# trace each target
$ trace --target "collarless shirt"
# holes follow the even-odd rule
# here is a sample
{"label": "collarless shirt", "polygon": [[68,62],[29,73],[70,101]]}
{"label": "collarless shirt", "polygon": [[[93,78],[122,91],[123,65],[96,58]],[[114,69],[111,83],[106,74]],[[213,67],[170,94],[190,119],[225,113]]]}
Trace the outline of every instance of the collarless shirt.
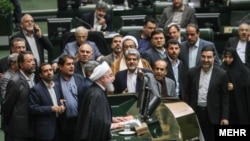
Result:
{"label": "collarless shirt", "polygon": [[55,94],[54,87],[54,83],[53,81],[51,85],[46,82],[43,80],[42,80],[46,87],[50,95],[52,102],[54,106],[58,106],[56,92]]}
{"label": "collarless shirt", "polygon": [[174,10],[173,16],[172,23],[175,23],[179,25],[181,24],[182,17],[185,6],[184,4],[180,10]]}
{"label": "collarless shirt", "polygon": [[179,72],[178,67],[180,63],[179,59],[175,60],[177,61],[175,62],[169,57],[168,57],[171,63],[171,65],[175,79],[176,87],[176,93],[179,97],[180,93],[179,82]]}
{"label": "collarless shirt", "polygon": [[29,35],[28,35],[26,31],[23,30],[23,34],[24,32],[25,37],[27,40],[30,46],[31,50],[33,54],[36,59],[38,67],[39,65],[40,67],[41,61],[39,55],[38,49],[36,48],[38,48],[36,42],[36,40],[33,34]]}
{"label": "collarless shirt", "polygon": [[70,79],[71,80],[66,80],[62,77],[61,76],[61,81],[60,79],[62,86],[62,91],[64,98],[66,101],[66,108],[67,106],[66,110],[67,116],[69,118],[73,117],[77,117],[78,113],[78,100],[77,95],[78,97],[77,88],[74,77],[72,75]]}
{"label": "collarless shirt", "polygon": [[190,46],[189,47],[189,59],[188,57],[189,61],[188,60],[189,64],[188,62],[189,65],[189,68],[195,67],[196,66],[196,62],[198,54],[198,50],[200,39],[198,39],[196,43],[194,44],[196,45]]}
{"label": "collarless shirt", "polygon": [[127,71],[127,85],[128,93],[136,93],[136,87],[137,73],[137,69],[133,72]]}
{"label": "collarless shirt", "polygon": [[25,78],[30,88],[31,88],[35,85],[34,78],[35,77],[33,73],[32,72],[31,77],[27,77],[23,71],[21,69],[20,71],[21,73]]}
{"label": "collarless shirt", "polygon": [[213,67],[211,67],[209,71],[206,72],[201,69],[200,74],[199,84],[198,97],[198,106],[202,106],[203,107],[207,106],[207,95],[209,90],[209,86],[211,78],[212,71]]}
{"label": "collarless shirt", "polygon": [[242,41],[238,40],[240,41],[238,42],[236,50],[241,60],[244,64],[246,63],[245,58],[246,44],[248,43],[246,41]]}

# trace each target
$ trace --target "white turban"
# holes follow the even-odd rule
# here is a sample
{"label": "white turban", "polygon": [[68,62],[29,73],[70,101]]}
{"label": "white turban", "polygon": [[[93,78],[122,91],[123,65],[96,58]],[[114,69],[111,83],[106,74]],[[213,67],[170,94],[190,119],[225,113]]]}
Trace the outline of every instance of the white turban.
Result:
{"label": "white turban", "polygon": [[92,81],[96,81],[97,80],[105,74],[110,68],[110,67],[105,60],[104,62],[103,60],[103,63],[95,67],[95,69],[94,69],[92,74],[91,74],[90,78]]}
{"label": "white turban", "polygon": [[138,44],[137,40],[134,36],[128,35],[124,37],[123,37],[121,41],[122,48],[123,46],[123,42],[126,40],[133,40],[136,46],[136,48],[138,48]]}

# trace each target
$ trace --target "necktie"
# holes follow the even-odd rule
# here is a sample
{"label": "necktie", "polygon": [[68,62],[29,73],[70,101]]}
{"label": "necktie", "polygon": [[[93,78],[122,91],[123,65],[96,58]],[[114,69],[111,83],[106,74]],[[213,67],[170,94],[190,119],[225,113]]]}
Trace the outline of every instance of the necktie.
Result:
{"label": "necktie", "polygon": [[161,96],[163,97],[167,97],[168,96],[167,91],[167,89],[165,79],[160,81],[159,81],[161,85]]}

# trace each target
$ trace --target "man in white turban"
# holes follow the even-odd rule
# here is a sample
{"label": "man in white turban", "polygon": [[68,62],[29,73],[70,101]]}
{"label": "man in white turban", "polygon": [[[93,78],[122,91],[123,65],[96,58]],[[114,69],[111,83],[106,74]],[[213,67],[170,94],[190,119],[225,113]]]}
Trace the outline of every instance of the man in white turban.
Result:
{"label": "man in white turban", "polygon": [[105,91],[113,91],[114,89],[112,82],[114,81],[114,76],[111,69],[109,65],[104,61],[103,63],[95,67],[92,74],[91,74],[90,78],[94,83],[86,92],[84,95],[83,101],[81,105],[77,124],[75,141],[108,141],[111,137],[110,130],[112,121],[112,117],[111,108],[108,101]]}

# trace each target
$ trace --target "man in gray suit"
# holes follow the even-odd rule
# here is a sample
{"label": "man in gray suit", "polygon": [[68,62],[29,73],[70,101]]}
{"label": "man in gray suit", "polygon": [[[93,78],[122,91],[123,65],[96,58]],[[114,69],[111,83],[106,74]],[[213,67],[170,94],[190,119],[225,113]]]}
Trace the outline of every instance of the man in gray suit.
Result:
{"label": "man in gray suit", "polygon": [[109,54],[101,58],[101,62],[104,61],[105,61],[109,64],[110,68],[111,66],[114,61],[115,60],[120,57],[122,56],[123,52],[121,44],[122,36],[123,35],[115,35],[112,40],[111,47],[113,49],[112,53]]}
{"label": "man in gray suit", "polygon": [[210,46],[215,49],[215,65],[220,65],[220,59],[217,52],[215,45],[212,42],[204,40],[199,37],[200,35],[199,27],[197,25],[193,24],[188,24],[188,25],[186,28],[186,41],[182,42],[181,45],[181,49],[179,57],[183,62],[183,63],[187,68],[191,68],[197,66],[201,64],[201,50],[205,47]]}
{"label": "man in gray suit", "polygon": [[160,97],[178,97],[175,91],[175,82],[171,79],[166,77],[167,73],[167,71],[168,63],[164,60],[160,59],[156,61],[155,61],[153,69],[153,74],[149,73],[145,73],[144,76],[145,83],[151,88],[153,95]]}
{"label": "man in gray suit", "polygon": [[196,13],[195,9],[192,8],[185,4],[183,4],[183,0],[174,0],[172,1],[173,5],[165,8],[162,13],[159,23],[159,27],[166,28],[167,28],[170,23],[174,23],[178,24],[181,28],[185,28],[189,23],[193,23],[196,24],[197,22],[195,14]]}

